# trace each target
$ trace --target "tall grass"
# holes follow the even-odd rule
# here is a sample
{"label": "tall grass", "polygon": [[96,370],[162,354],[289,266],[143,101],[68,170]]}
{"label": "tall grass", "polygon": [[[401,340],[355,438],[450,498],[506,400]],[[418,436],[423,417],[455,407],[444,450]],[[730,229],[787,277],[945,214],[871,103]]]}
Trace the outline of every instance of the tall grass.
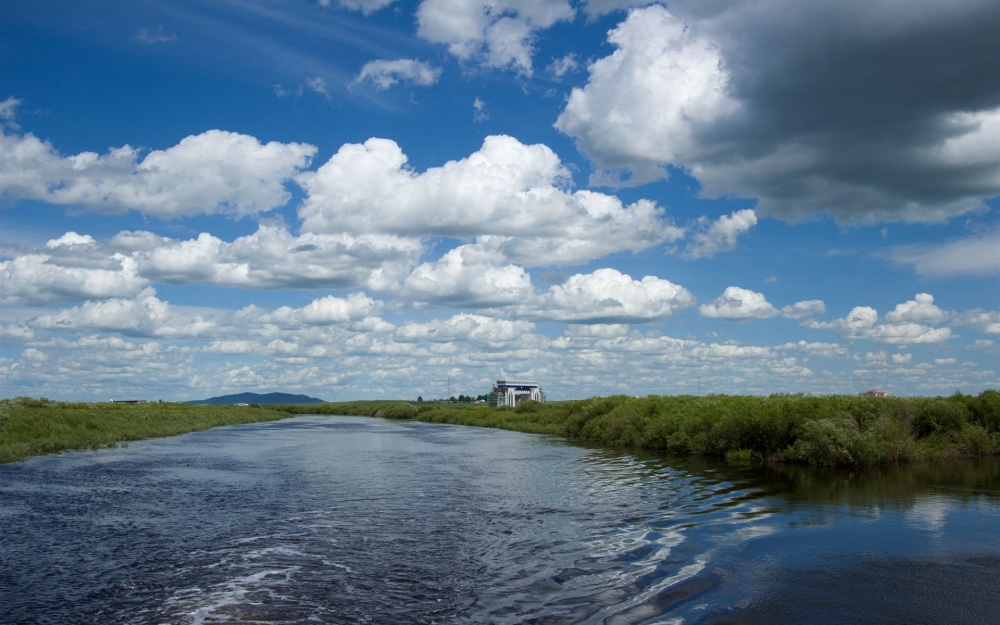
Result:
{"label": "tall grass", "polygon": [[274,420],[291,416],[286,413],[255,407],[217,406],[201,406],[167,403],[124,404],[120,403],[71,403],[19,397],[0,400],[0,463],[15,461],[31,456],[71,449],[95,449],[114,446],[123,442],[173,435],[207,429],[218,426]]}

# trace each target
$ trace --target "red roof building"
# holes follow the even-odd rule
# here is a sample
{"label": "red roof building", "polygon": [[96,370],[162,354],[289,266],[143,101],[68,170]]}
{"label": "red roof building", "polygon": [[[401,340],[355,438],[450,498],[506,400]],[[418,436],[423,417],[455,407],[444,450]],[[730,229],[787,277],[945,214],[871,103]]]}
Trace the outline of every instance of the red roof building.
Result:
{"label": "red roof building", "polygon": [[859,396],[889,397],[889,394],[885,391],[880,390],[872,388],[866,391],[859,393]]}

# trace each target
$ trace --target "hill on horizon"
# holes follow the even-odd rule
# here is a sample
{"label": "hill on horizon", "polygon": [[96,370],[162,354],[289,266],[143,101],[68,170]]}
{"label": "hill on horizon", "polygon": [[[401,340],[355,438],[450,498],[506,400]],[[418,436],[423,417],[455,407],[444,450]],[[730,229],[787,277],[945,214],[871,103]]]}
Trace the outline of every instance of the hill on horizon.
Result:
{"label": "hill on horizon", "polygon": [[327,403],[323,400],[302,394],[292,394],[276,392],[264,394],[246,392],[238,394],[219,396],[201,400],[188,401],[184,403],[199,405],[224,405],[241,403],[267,405],[282,404],[294,404]]}

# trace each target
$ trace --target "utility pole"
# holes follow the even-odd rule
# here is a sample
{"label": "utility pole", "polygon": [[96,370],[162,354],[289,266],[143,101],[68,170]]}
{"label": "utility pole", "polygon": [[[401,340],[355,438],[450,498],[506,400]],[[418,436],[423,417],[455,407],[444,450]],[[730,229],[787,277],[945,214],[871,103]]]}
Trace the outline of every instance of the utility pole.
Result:
{"label": "utility pole", "polygon": [[449,401],[452,395],[451,388],[451,377],[449,374],[448,379],[448,397]]}
{"label": "utility pole", "polygon": [[700,374],[698,377],[698,394],[699,398],[701,396],[700,385]]}

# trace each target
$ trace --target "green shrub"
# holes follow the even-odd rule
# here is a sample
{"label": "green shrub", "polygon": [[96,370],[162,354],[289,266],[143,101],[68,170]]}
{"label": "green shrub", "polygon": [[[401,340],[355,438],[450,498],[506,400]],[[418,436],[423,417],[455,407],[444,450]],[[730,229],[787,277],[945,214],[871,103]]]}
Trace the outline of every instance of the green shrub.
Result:
{"label": "green shrub", "polygon": [[409,419],[416,418],[419,413],[416,407],[404,402],[399,402],[388,405],[382,408],[377,412],[376,416],[393,419]]}
{"label": "green shrub", "polygon": [[964,451],[969,454],[978,456],[989,455],[995,453],[996,443],[985,428],[977,424],[970,424],[963,430],[961,435]]}
{"label": "green shrub", "polygon": [[542,411],[543,404],[537,401],[529,400],[516,405],[514,412],[518,414],[531,413],[536,413]]}
{"label": "green shrub", "polygon": [[966,423],[969,412],[964,403],[956,401],[937,399],[925,400],[913,422],[917,435],[923,437],[935,434],[948,434],[960,432]]}

